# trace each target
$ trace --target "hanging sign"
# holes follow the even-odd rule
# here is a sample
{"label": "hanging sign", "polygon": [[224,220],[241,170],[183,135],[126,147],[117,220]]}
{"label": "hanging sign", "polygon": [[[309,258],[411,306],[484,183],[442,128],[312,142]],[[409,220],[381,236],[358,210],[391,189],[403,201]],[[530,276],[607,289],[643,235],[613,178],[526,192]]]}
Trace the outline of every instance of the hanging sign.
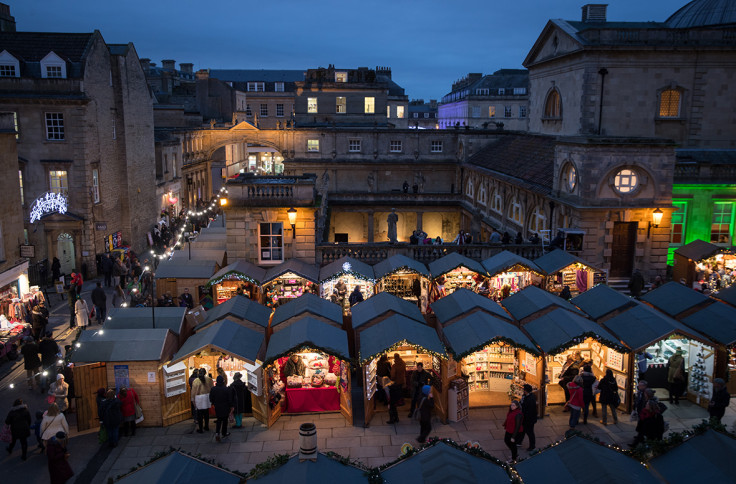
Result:
{"label": "hanging sign", "polygon": [[56,212],[62,214],[67,213],[67,199],[63,194],[51,192],[47,192],[47,193],[33,202],[30,213],[30,223],[40,220],[40,218],[47,214]]}

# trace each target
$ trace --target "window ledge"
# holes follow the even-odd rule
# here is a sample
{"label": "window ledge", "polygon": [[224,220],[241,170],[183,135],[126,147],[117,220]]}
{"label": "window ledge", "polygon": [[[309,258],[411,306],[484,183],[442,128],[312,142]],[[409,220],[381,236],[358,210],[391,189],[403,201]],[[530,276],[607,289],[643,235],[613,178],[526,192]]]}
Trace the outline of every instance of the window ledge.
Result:
{"label": "window ledge", "polygon": [[544,123],[561,123],[563,119],[562,117],[542,117],[541,120]]}
{"label": "window ledge", "polygon": [[685,124],[687,120],[686,118],[680,117],[655,117],[654,122],[658,124],[663,123],[671,123],[676,122],[681,124]]}

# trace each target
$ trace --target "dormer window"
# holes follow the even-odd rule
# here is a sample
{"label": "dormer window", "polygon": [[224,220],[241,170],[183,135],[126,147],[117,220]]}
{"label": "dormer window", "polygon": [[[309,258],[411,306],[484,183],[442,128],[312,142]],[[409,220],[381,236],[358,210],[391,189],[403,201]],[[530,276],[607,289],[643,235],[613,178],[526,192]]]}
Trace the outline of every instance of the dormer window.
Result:
{"label": "dormer window", "polygon": [[67,78],[66,66],[66,62],[52,51],[48,54],[40,61],[42,78]]}
{"label": "dormer window", "polygon": [[347,72],[335,72],[335,82],[341,83],[345,83],[347,82],[348,74]]}
{"label": "dormer window", "polygon": [[6,51],[2,51],[0,54],[0,77],[19,77],[19,64],[18,60]]}
{"label": "dormer window", "polygon": [[6,64],[0,64],[0,77],[17,77],[16,71],[16,67],[14,65]]}
{"label": "dormer window", "polygon": [[46,77],[49,78],[62,78],[62,71],[61,66],[51,65],[47,65],[46,68]]}

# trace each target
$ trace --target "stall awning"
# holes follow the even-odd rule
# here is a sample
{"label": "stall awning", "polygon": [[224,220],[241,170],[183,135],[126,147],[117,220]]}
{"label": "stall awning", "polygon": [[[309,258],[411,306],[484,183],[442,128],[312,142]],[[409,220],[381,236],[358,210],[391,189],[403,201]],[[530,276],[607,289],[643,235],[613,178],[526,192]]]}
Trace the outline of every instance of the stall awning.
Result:
{"label": "stall awning", "polygon": [[417,482],[424,483],[457,483],[470,484],[503,483],[510,481],[508,474],[502,466],[477,456],[472,455],[443,442],[439,442],[434,445],[382,471],[381,476],[386,484],[404,484]]}
{"label": "stall awning", "polygon": [[220,484],[238,484],[242,478],[237,475],[205,462],[177,451],[160,458],[126,475],[116,482],[126,484],[137,484],[141,483],[152,484],[164,484],[190,482],[195,483],[216,482]]}
{"label": "stall awning", "polygon": [[573,264],[578,263],[599,272],[606,272],[592,266],[583,260],[565,251],[559,249],[555,249],[538,258],[533,261],[541,270],[548,275],[555,273]]}
{"label": "stall awning", "polygon": [[195,329],[197,330],[206,327],[218,320],[231,316],[235,318],[252,322],[267,329],[272,310],[269,308],[257,303],[242,295],[238,295],[214,307],[206,312],[206,320]]}
{"label": "stall awning", "polygon": [[683,323],[688,326],[707,336],[714,341],[723,345],[728,346],[736,345],[736,309],[721,302],[716,302],[682,319]]}
{"label": "stall awning", "polygon": [[695,240],[677,249],[673,253],[683,256],[696,262],[712,257],[723,250],[723,248],[708,242],[698,239]]}
{"label": "stall awning", "polygon": [[181,250],[175,250],[172,255],[171,260],[176,261],[212,260],[216,261],[218,265],[222,265],[226,259],[226,251],[219,249],[198,249],[193,247],[190,252],[188,248]]}
{"label": "stall awning", "polygon": [[490,299],[465,288],[461,288],[446,296],[434,302],[430,305],[440,323],[445,323],[463,314],[465,314],[477,308],[504,319],[511,320],[511,316],[496,302]]}
{"label": "stall awning", "polygon": [[503,300],[502,305],[514,318],[521,320],[539,311],[553,306],[557,306],[581,315],[585,314],[569,302],[556,295],[534,286],[529,286],[520,291]]}
{"label": "stall awning", "polygon": [[732,306],[736,306],[736,284],[735,284],[721,290],[714,294],[711,296],[715,298],[730,304]]}
{"label": "stall awning", "polygon": [[482,275],[486,275],[486,272],[482,264],[474,260],[464,256],[456,252],[451,253],[430,263],[429,268],[431,275],[435,279],[462,266],[472,271]]}
{"label": "stall awning", "polygon": [[542,270],[533,262],[523,257],[517,255],[509,251],[505,250],[481,262],[490,277],[515,269],[521,271],[526,270],[536,273],[540,275],[544,275]]}
{"label": "stall awning", "polygon": [[266,284],[287,273],[292,273],[313,283],[318,283],[319,277],[319,269],[317,266],[308,264],[297,259],[289,259],[283,263],[270,268],[266,271],[263,283]]}
{"label": "stall awning", "polygon": [[246,261],[239,260],[234,263],[230,264],[219,271],[208,281],[208,285],[212,285],[217,284],[231,277],[233,277],[254,283],[260,286],[265,277],[265,270]]}
{"label": "stall awning", "polygon": [[676,282],[669,282],[647,293],[640,299],[671,316],[675,316],[683,312],[699,305],[713,301],[703,294]]}
{"label": "stall awning", "polygon": [[215,272],[217,263],[213,260],[203,260],[195,259],[191,260],[185,259],[173,259],[160,262],[154,274],[156,279],[170,278],[183,279],[209,279]]}
{"label": "stall awning", "polygon": [[311,484],[323,482],[340,483],[366,483],[370,482],[365,472],[349,464],[344,464],[318,453],[316,462],[308,461],[300,462],[297,454],[293,456],[282,466],[254,479],[248,481],[258,484]]}
{"label": "stall awning", "polygon": [[591,337],[610,347],[624,351],[629,351],[619,343],[618,339],[597,323],[564,309],[558,308],[527,323],[523,327],[532,339],[541,349],[545,354],[552,355],[556,354],[571,346],[576,344],[586,337]]}
{"label": "stall awning", "polygon": [[394,349],[403,342],[419,347],[432,353],[446,357],[445,350],[435,330],[431,327],[401,315],[395,314],[360,333],[359,359],[361,363],[368,361],[382,353]]}
{"label": "stall awning", "polygon": [[570,302],[589,315],[592,319],[596,320],[616,310],[632,306],[637,302],[633,299],[603,284],[600,284],[590,289],[571,299]]}
{"label": "stall awning", "polygon": [[105,330],[126,329],[144,329],[161,328],[170,330],[177,335],[181,333],[186,315],[186,308],[176,307],[159,307],[155,308],[155,325],[152,324],[153,314],[152,308],[112,308],[108,314],[109,319],[105,321],[103,326]]}
{"label": "stall awning", "polygon": [[159,361],[168,356],[163,354],[168,338],[176,339],[173,333],[166,329],[126,329],[104,330],[101,334],[99,330],[88,329],[82,332],[79,339],[80,347],[74,349],[70,361],[74,363],[81,363],[127,361]]}
{"label": "stall awning", "polygon": [[357,278],[369,281],[374,281],[375,277],[373,267],[352,257],[345,256],[321,268],[319,274],[319,281],[323,282],[328,280],[337,278],[343,275],[353,275]]}
{"label": "stall awning", "polygon": [[410,272],[416,273],[426,277],[430,277],[430,273],[425,265],[411,258],[400,254],[397,254],[376,264],[373,267],[376,279],[380,279],[402,270],[406,270]]}
{"label": "stall awning", "polygon": [[301,350],[303,348],[310,348],[319,350],[344,360],[349,360],[349,353],[347,335],[345,331],[313,318],[306,316],[285,327],[274,332],[270,338],[264,363],[269,364],[279,358],[287,355],[292,352]]}
{"label": "stall awning", "polygon": [[422,323],[425,321],[416,303],[407,301],[387,292],[381,292],[357,304],[351,308],[352,316],[352,327],[357,328],[374,319],[391,311],[406,316]]}
{"label": "stall awning", "polygon": [[507,321],[482,312],[475,312],[458,320],[452,324],[444,327],[443,331],[455,360],[458,361],[470,354],[479,350],[486,346],[495,342],[503,342],[537,355],[540,353],[535,344],[517,327]]}
{"label": "stall awning", "polygon": [[192,355],[200,352],[206,348],[213,348],[229,355],[254,364],[259,357],[259,351],[265,338],[265,334],[243,326],[229,319],[224,319],[190,336],[172,358],[171,364],[181,361]]}
{"label": "stall awning", "polygon": [[611,483],[624,482],[640,484],[660,484],[659,480],[638,461],[618,451],[578,436],[574,436],[566,440],[516,464],[516,470],[525,484],[559,483],[570,484],[595,483]]}
{"label": "stall awning", "polygon": [[270,326],[274,327],[287,320],[302,314],[309,313],[323,317],[335,322],[338,325],[342,326],[343,322],[342,308],[333,302],[310,293],[306,293],[299,297],[291,300],[275,309]]}
{"label": "stall awning", "polygon": [[736,440],[732,437],[708,428],[702,435],[695,435],[663,454],[652,459],[649,463],[651,468],[668,482],[675,483],[696,480],[700,482],[717,483],[733,482],[734,476],[734,455],[736,455]]}
{"label": "stall awning", "polygon": [[713,346],[712,342],[683,324],[668,316],[642,303],[638,303],[635,307],[629,309],[606,321],[602,324],[634,351],[639,351],[658,341],[665,339],[675,333]]}

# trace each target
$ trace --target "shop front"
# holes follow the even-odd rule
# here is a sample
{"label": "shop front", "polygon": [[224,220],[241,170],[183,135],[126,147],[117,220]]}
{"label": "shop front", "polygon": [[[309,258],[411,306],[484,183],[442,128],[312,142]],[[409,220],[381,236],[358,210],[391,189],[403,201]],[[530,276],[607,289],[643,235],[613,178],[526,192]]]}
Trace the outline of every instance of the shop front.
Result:
{"label": "shop front", "polygon": [[277,307],[306,293],[318,294],[319,267],[307,264],[297,259],[291,259],[283,263],[273,267],[267,270],[263,282],[264,304],[269,307]]}
{"label": "shop front", "polygon": [[431,303],[448,295],[459,289],[467,289],[485,296],[489,295],[485,268],[478,262],[454,252],[428,264],[433,279],[430,291],[429,302]]}
{"label": "shop front", "polygon": [[378,263],[373,267],[376,279],[376,293],[387,292],[417,305],[424,314],[427,308],[431,275],[425,265],[401,254],[398,254]]}
{"label": "shop front", "polygon": [[593,267],[577,257],[565,251],[556,249],[533,261],[546,275],[544,287],[553,294],[560,294],[564,288],[568,287],[572,295],[577,295],[599,284],[605,284],[607,280],[607,271]]}
{"label": "shop front", "polygon": [[342,309],[339,306],[331,302],[313,294],[307,293],[296,299],[291,299],[286,303],[274,310],[270,322],[270,327],[271,331],[277,331],[298,321],[304,317],[308,316],[332,326],[338,329],[344,329]]}
{"label": "shop front", "polygon": [[0,358],[4,358],[14,345],[19,348],[21,338],[30,334],[30,326],[27,317],[35,304],[45,299],[43,294],[37,286],[29,287],[28,274],[28,262],[24,261],[0,274]]}
{"label": "shop front", "polygon": [[347,315],[350,311],[350,304],[349,299],[355,288],[360,285],[360,292],[365,300],[373,296],[374,292],[375,277],[373,267],[350,257],[345,256],[321,268],[319,275],[321,297],[337,304],[343,308],[343,313]]}
{"label": "shop front", "polygon": [[521,290],[530,285],[537,285],[542,282],[544,275],[541,270],[532,261],[505,250],[482,262],[489,278],[488,285],[489,297],[497,301],[499,301]]}
{"label": "shop front", "polygon": [[194,307],[204,303],[208,295],[207,292],[203,292],[201,288],[206,285],[219,268],[216,262],[212,260],[200,260],[175,259],[159,262],[154,274],[156,297],[160,298],[168,293],[178,305],[177,298],[186,291],[192,296]]}
{"label": "shop front", "polygon": [[219,271],[208,280],[207,287],[213,288],[213,294],[215,305],[220,304],[237,295],[242,295],[252,300],[261,302],[261,286],[265,276],[266,270],[245,261],[237,261],[234,263],[230,264]]}
{"label": "shop front", "polygon": [[673,270],[673,281],[684,282],[687,286],[700,290],[706,288],[712,292],[715,292],[730,286],[733,282],[733,272],[736,267],[736,256],[731,249],[715,245],[698,239],[674,251]]}

